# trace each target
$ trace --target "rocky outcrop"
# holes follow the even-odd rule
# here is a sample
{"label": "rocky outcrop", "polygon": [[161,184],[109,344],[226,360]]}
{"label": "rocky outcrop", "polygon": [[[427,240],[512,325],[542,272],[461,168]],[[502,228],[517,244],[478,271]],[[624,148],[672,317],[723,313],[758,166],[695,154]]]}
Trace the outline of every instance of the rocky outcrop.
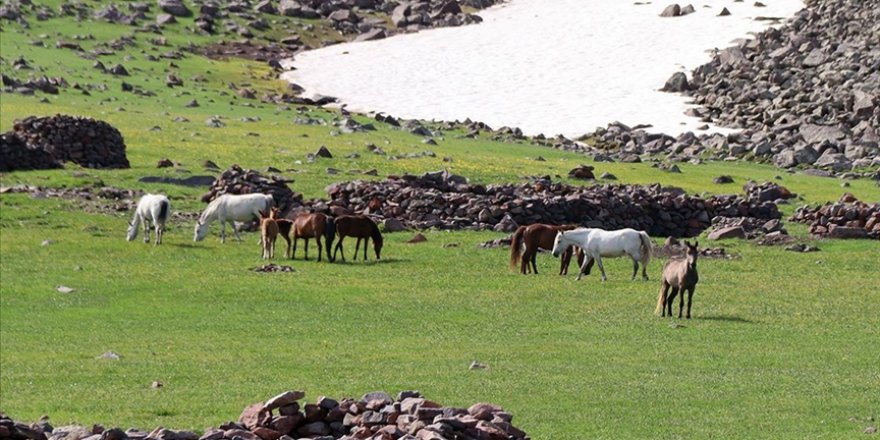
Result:
{"label": "rocky outcrop", "polygon": [[810,226],[810,233],[818,237],[839,238],[869,238],[880,239],[880,203],[869,204],[858,200],[852,194],[846,193],[836,202],[814,207],[808,206],[803,206],[797,209],[795,213],[789,220],[806,224]]}
{"label": "rocky outcrop", "polygon": [[128,168],[129,164],[125,151],[126,147],[121,133],[108,123],[88,118],[60,115],[49,117],[30,117],[14,122],[13,131],[3,134],[2,150],[3,154],[1,169],[6,171],[25,169],[56,168],[59,163],[70,161],[89,168]]}
{"label": "rocky outcrop", "polygon": [[358,181],[334,184],[327,188],[332,204],[341,206],[352,212],[368,213],[380,219],[395,218],[410,228],[477,229],[511,230],[519,225],[535,223],[572,224],[609,229],[629,227],[647,231],[654,236],[695,236],[710,226],[712,218],[717,216],[758,218],[768,220],[782,217],[772,201],[756,201],[733,195],[725,195],[704,199],[688,195],[679,189],[659,186],[613,185],[574,186],[550,182],[547,178],[538,179],[531,183],[519,185],[472,185],[463,177],[450,174],[444,171],[415,176],[390,177],[383,182],[368,182]]}
{"label": "rocky outcrop", "polygon": [[[771,160],[780,167],[815,166],[839,172],[862,166],[880,166],[880,69],[880,47],[876,43],[880,30],[880,9],[857,1],[839,0],[808,0],[805,8],[777,29],[771,28],[736,46],[719,51],[710,62],[695,69],[687,88],[666,86],[668,90],[685,93],[703,107],[692,110],[692,115],[720,125],[745,129],[736,139],[719,139],[720,147],[738,156],[746,154]],[[702,146],[711,150],[719,146],[710,139]]]}
{"label": "rocky outcrop", "polygon": [[265,401],[246,406],[237,421],[206,429],[202,437],[190,431],[180,431],[159,427],[149,432],[132,428],[124,431],[120,428],[106,429],[99,425],[88,428],[74,425],[54,428],[46,417],[38,423],[30,424],[15,421],[0,412],[0,438],[20,440],[63,440],[73,438],[92,438],[110,440],[215,440],[230,439],[253,440],[301,439],[344,440],[377,439],[423,440],[482,439],[527,440],[529,435],[512,424],[512,415],[499,406],[489,403],[476,403],[467,408],[447,407],[427,399],[417,391],[401,391],[395,398],[384,392],[365,393],[360,399],[346,398],[338,400],[321,395],[314,403],[299,403],[306,395],[301,391],[287,391]]}

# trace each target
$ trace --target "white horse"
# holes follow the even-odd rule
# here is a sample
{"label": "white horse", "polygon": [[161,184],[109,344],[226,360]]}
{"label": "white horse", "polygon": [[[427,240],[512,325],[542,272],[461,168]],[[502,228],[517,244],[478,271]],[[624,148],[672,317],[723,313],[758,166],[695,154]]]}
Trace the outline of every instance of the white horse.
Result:
{"label": "white horse", "polygon": [[146,194],[140,199],[135,211],[134,217],[130,223],[127,233],[127,240],[132,241],[137,237],[139,225],[143,224],[144,234],[144,243],[149,243],[150,239],[150,228],[151,224],[155,228],[156,236],[155,245],[161,244],[166,223],[170,217],[171,211],[171,207],[169,199],[165,195],[153,194]]}
{"label": "white horse", "polygon": [[578,281],[594,258],[601,272],[603,281],[607,280],[601,257],[618,257],[625,254],[631,256],[634,266],[633,281],[638,271],[639,263],[641,261],[643,278],[648,281],[646,269],[650,260],[652,244],[650,238],[646,232],[627,228],[613,231],[591,228],[580,228],[568,231],[560,231],[556,236],[552,253],[556,258],[572,245],[577,246],[585,252],[586,256],[577,277]]}
{"label": "white horse", "polygon": [[234,234],[238,241],[242,242],[236,222],[243,222],[258,219],[260,211],[268,212],[274,203],[273,196],[266,194],[258,193],[241,195],[227,194],[221,195],[211,202],[202,213],[195,226],[194,233],[194,241],[201,241],[207,234],[210,224],[215,220],[219,220],[221,227],[221,242],[225,243],[225,227],[227,222],[232,225]]}

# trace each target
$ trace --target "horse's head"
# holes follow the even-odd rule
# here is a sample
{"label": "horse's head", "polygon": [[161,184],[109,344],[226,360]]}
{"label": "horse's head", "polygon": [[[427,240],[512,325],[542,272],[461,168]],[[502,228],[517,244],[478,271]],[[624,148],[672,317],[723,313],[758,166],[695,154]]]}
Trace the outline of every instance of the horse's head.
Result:
{"label": "horse's head", "polygon": [[374,238],[374,248],[377,260],[380,260],[380,255],[383,245],[383,240],[380,239],[376,240]]}
{"label": "horse's head", "polygon": [[193,241],[196,242],[203,240],[207,234],[208,230],[208,222],[203,222],[199,219],[195,225],[194,232],[194,237]]}
{"label": "horse's head", "polygon": [[699,243],[696,240],[693,245],[689,242],[685,240],[686,250],[686,258],[689,266],[693,267],[695,266],[699,255],[698,247]]}
{"label": "horse's head", "polygon": [[136,224],[134,222],[130,222],[129,225],[127,232],[127,241],[133,241],[136,237],[138,232],[138,228]]}
{"label": "horse's head", "polygon": [[555,257],[559,257],[569,246],[569,244],[565,243],[564,237],[565,231],[559,231],[554,239],[554,243],[552,251],[552,255]]}

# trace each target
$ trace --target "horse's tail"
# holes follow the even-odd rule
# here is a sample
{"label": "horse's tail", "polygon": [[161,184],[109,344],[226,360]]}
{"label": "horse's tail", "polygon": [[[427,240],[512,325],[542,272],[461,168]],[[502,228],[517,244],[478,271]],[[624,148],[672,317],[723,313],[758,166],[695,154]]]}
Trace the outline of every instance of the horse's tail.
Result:
{"label": "horse's tail", "polygon": [[650,238],[648,234],[644,231],[640,231],[639,234],[641,243],[640,248],[640,252],[642,259],[642,265],[647,266],[650,260],[652,252],[652,243]]}
{"label": "horse's tail", "polygon": [[166,223],[170,216],[170,212],[171,208],[170,206],[170,202],[167,198],[163,198],[160,202],[160,207],[158,217],[156,220],[163,229]]}
{"label": "horse's tail", "polygon": [[510,267],[515,270],[519,264],[520,259],[521,255],[521,248],[526,228],[526,226],[519,226],[515,232],[512,237],[511,246],[510,263]]}
{"label": "horse's tail", "polygon": [[325,222],[324,231],[325,247],[329,262],[335,261],[332,257],[332,245],[335,238],[336,232],[336,224],[335,219],[331,217],[327,217]]}
{"label": "horse's tail", "polygon": [[665,290],[664,288],[665,280],[662,282],[659,290],[657,304],[654,313],[658,315],[662,313],[666,300]]}

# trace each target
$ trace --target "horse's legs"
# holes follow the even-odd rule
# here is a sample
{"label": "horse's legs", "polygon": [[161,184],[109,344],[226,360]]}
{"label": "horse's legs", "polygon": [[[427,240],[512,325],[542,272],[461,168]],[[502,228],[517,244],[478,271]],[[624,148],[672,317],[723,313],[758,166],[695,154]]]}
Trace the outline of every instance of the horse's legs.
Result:
{"label": "horse's legs", "polygon": [[285,257],[286,258],[291,258],[290,254],[291,248],[291,241],[289,236],[287,235],[282,234],[281,236],[283,237],[286,242]]}
{"label": "horse's legs", "polygon": [[679,287],[672,286],[671,291],[668,296],[666,302],[668,309],[668,316],[671,317],[673,316],[673,309],[672,311],[674,300],[679,291]]}
{"label": "horse's legs", "polygon": [[232,223],[232,225],[233,231],[236,238],[239,243],[243,243],[241,242],[243,241],[240,235],[239,226],[235,224],[234,220]]}
{"label": "horse's legs", "polygon": [[589,255],[587,255],[584,260],[584,261],[579,270],[578,276],[577,276],[576,280],[580,280],[585,271],[588,271],[591,266],[592,260],[593,262],[593,257]]}
{"label": "horse's legs", "polygon": [[606,273],[605,273],[603,264],[602,262],[601,255],[597,255],[595,258],[597,264],[601,272],[602,277],[602,281],[606,281],[607,279]]}
{"label": "horse's legs", "polygon": [[638,272],[639,264],[637,259],[633,258],[633,264],[634,266],[632,278],[633,282],[635,280]]}
{"label": "horse's legs", "polygon": [[337,257],[337,255],[340,251],[342,254],[342,261],[344,262],[346,261],[344,255],[343,242],[344,236],[340,235],[337,243],[334,249],[334,261]]}
{"label": "horse's legs", "polygon": [[305,260],[308,261],[308,255],[309,239],[308,237],[304,237],[305,247]]}
{"label": "horse's legs", "polygon": [[538,248],[534,249],[531,255],[530,260],[531,264],[534,274],[538,274],[536,263],[536,257],[538,253],[537,249]]}
{"label": "horse's legs", "polygon": [[357,259],[359,248],[361,242],[361,238],[360,237],[356,237],[356,248],[353,257],[353,261],[356,261]]}
{"label": "horse's legs", "polygon": [[[323,247],[321,243],[321,236],[320,234],[316,234],[316,238],[315,239],[319,250],[319,254],[318,261],[322,261],[322,251]],[[328,258],[329,260],[329,256],[328,254]]]}
{"label": "horse's legs", "polygon": [[529,247],[528,249],[527,245],[523,251],[522,250],[521,257],[521,263],[520,272],[525,275],[530,273],[530,267],[528,262],[530,257]]}
{"label": "horse's legs", "polygon": [[688,296],[687,313],[686,317],[687,319],[691,319],[691,308],[692,298],[695,288],[695,286],[693,286],[688,289]]}
{"label": "horse's legs", "polygon": [[573,247],[569,247],[561,256],[560,264],[560,268],[559,275],[567,275],[568,267],[571,261]]}
{"label": "horse's legs", "polygon": [[661,308],[662,306],[661,313],[661,317],[667,316],[666,310],[669,297],[668,296],[669,288],[669,284],[664,280],[661,285]]}
{"label": "horse's legs", "polygon": [[295,256],[297,247],[297,243],[299,238],[298,235],[294,232],[292,241],[293,243],[292,247],[293,246],[292,250],[291,259],[295,259]]}
{"label": "horse's legs", "polygon": [[648,258],[644,257],[643,256],[642,267],[642,271],[643,279],[648,282],[649,278],[647,272]]}
{"label": "horse's legs", "polygon": [[678,319],[682,318],[682,314],[684,306],[685,294],[685,289],[686,288],[682,287],[679,290],[680,295],[679,306],[679,312]]}
{"label": "horse's legs", "polygon": [[364,239],[363,257],[363,261],[366,262],[367,260],[367,254],[369,242],[369,237],[368,237]]}

